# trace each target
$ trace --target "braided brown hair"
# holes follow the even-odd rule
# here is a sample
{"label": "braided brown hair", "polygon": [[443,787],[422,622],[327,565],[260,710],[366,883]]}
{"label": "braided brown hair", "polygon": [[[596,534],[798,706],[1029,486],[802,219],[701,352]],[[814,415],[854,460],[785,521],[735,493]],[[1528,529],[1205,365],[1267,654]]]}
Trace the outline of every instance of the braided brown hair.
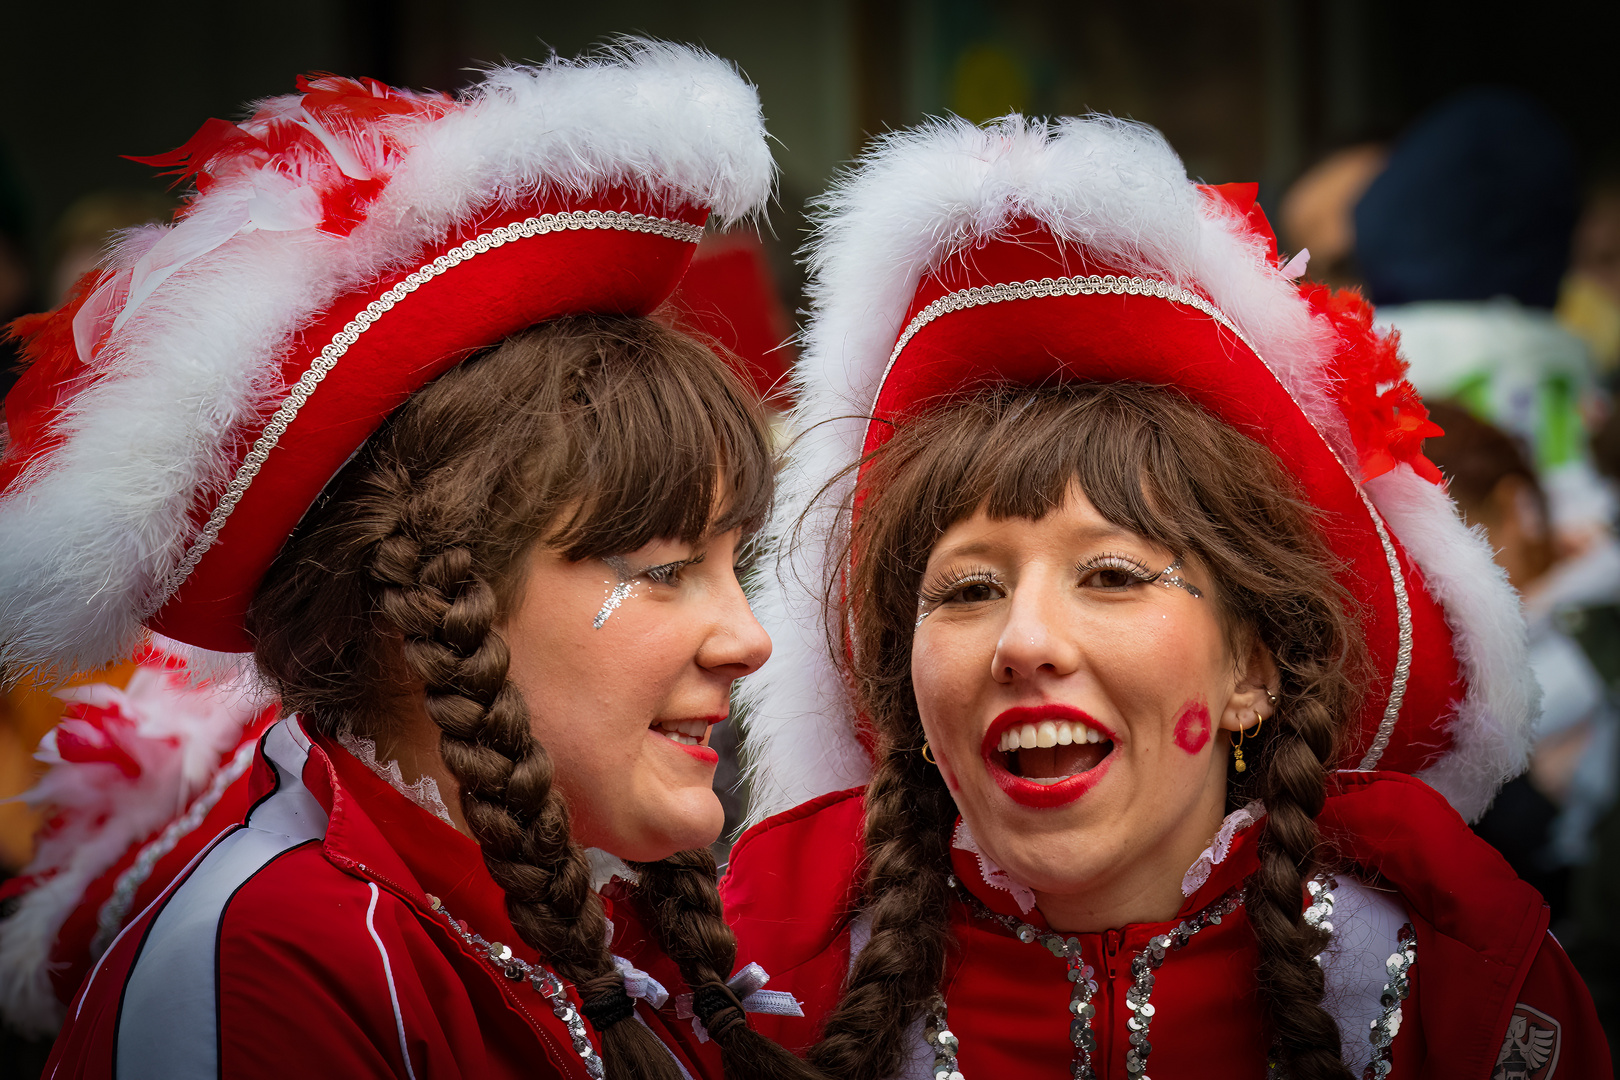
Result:
{"label": "braided brown hair", "polygon": [[900,425],[857,486],[862,502],[845,550],[857,552],[847,584],[828,593],[829,625],[848,628],[849,640],[830,642],[878,736],[877,763],[867,798],[863,900],[872,929],[810,1059],[831,1073],[854,1080],[879,1080],[900,1066],[906,1031],[941,983],[949,940],[949,835],[957,811],[940,775],[913,751],[924,740],[910,675],[918,585],[931,549],[945,529],[983,509],[993,518],[1040,518],[1060,504],[1075,481],[1106,520],[1208,566],[1233,655],[1244,655],[1256,639],[1272,651],[1280,677],[1279,710],[1260,736],[1247,774],[1228,774],[1231,807],[1260,796],[1270,812],[1247,907],[1262,956],[1258,976],[1278,1064],[1295,1080],[1346,1080],[1336,1022],[1322,1007],[1323,976],[1313,959],[1327,940],[1302,920],[1304,883],[1325,859],[1316,825],[1342,725],[1355,716],[1363,645],[1312,512],[1272,453],[1171,390],[1116,382],[1035,390],[989,389]]}
{"label": "braided brown hair", "polygon": [[[773,475],[763,414],[747,390],[704,345],[648,319],[600,316],[560,319],[531,329],[452,369],[403,405],[334,479],[277,559],[248,612],[259,666],[280,692],[284,709],[299,712],[320,730],[383,734],[419,702],[440,731],[440,753],[459,790],[462,811],[520,936],[578,988],[587,1013],[600,1021],[605,1065],[613,1080],[676,1080],[678,1066],[647,1027],[628,1018],[623,979],[611,960],[606,919],[547,751],[531,733],[527,703],[508,679],[509,649],[498,628],[516,601],[528,552],[543,542],[573,560],[623,553],[660,538],[695,543],[707,534],[758,527],[770,503]],[[721,916],[713,859],[704,850],[646,866],[639,898],[693,988],[724,982],[737,948]],[[732,1076],[795,1076],[796,1060],[743,1025],[718,1038]],[[790,1064],[776,1072],[754,1066],[783,1058]]]}

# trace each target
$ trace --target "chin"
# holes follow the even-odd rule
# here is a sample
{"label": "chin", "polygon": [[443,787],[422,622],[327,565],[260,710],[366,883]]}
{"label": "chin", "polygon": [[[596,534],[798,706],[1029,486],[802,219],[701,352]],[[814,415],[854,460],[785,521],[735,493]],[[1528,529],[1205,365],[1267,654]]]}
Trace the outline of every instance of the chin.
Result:
{"label": "chin", "polygon": [[1066,823],[1066,827],[1051,828],[1035,831],[1018,827],[1019,823],[993,820],[985,823],[985,833],[974,827],[973,834],[980,845],[998,865],[1015,879],[1038,892],[1062,895],[1083,890],[1093,884],[1104,869],[1104,860],[1095,840],[1100,830],[1082,828],[1076,823]]}
{"label": "chin", "polygon": [[627,860],[635,862],[657,862],[681,851],[710,846],[718,839],[724,827],[724,810],[712,790],[703,789],[689,797],[677,797],[654,811],[640,816],[639,828],[627,829],[630,834],[620,838],[615,846],[607,849]]}

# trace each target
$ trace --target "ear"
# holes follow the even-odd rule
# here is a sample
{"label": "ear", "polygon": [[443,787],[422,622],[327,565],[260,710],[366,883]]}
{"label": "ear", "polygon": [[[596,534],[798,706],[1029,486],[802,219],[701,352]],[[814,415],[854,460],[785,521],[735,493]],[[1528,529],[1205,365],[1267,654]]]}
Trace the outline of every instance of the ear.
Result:
{"label": "ear", "polygon": [[1271,715],[1276,710],[1271,698],[1277,691],[1279,676],[1273,656],[1259,636],[1251,633],[1246,654],[1239,655],[1234,688],[1221,714],[1219,728],[1232,732],[1250,729]]}

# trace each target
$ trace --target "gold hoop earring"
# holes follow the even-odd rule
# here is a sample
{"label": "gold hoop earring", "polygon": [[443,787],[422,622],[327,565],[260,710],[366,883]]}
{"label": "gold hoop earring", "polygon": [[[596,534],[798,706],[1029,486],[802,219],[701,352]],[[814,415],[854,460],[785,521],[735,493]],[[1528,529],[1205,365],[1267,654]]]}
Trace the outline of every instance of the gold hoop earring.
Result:
{"label": "gold hoop earring", "polygon": [[[1242,744],[1245,738],[1249,733],[1249,728],[1239,728],[1239,736],[1233,748],[1234,767],[1237,772],[1242,773],[1247,771],[1247,765],[1243,757]],[[1256,722],[1253,726],[1253,731],[1257,735],[1265,717],[1256,711]]]}
{"label": "gold hoop earring", "polygon": [[929,743],[925,740],[920,752],[925,761],[937,767],[938,763],[931,755],[931,749]]}

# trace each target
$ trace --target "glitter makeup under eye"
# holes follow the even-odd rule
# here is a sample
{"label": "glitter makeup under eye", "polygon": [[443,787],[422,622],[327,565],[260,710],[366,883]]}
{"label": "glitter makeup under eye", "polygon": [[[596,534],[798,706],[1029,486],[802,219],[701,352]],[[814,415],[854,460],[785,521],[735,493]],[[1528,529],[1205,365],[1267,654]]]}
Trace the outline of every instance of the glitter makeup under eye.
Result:
{"label": "glitter makeup under eye", "polygon": [[1197,587],[1188,582],[1178,573],[1182,568],[1182,562],[1179,558],[1163,570],[1153,583],[1163,588],[1182,588],[1195,598],[1202,598],[1203,594]]}
{"label": "glitter makeup under eye", "polygon": [[599,630],[604,626],[610,616],[632,593],[634,585],[633,575],[627,562],[621,556],[606,556],[602,559],[619,577],[618,584],[613,584],[608,595],[593,622],[593,628]]}

